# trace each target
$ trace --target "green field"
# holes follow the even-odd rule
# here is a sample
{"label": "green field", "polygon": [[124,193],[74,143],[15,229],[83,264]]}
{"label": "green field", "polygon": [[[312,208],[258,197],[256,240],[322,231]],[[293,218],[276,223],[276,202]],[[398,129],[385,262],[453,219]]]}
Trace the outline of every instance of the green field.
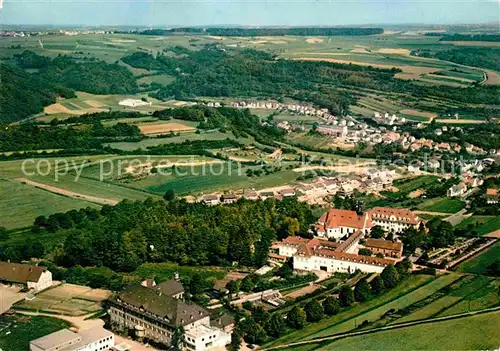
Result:
{"label": "green field", "polygon": [[174,278],[174,273],[177,272],[182,276],[191,276],[195,274],[200,274],[205,279],[222,279],[227,274],[227,270],[219,267],[200,267],[180,266],[175,263],[163,262],[165,263],[145,263],[138,267],[134,274],[142,278],[149,278],[156,277],[157,281],[162,281]]}
{"label": "green field", "polygon": [[0,217],[0,225],[9,229],[30,226],[32,225],[35,218],[41,215],[47,215],[58,212],[65,212],[74,209],[89,207],[99,208],[100,206],[84,200],[71,198],[56,194],[10,179],[0,179],[0,184],[2,197],[0,199],[0,212],[3,214]]}
{"label": "green field", "polygon": [[0,316],[0,349],[7,351],[25,351],[29,349],[29,341],[42,337],[46,335],[71,326],[70,323],[63,320],[50,317],[40,316],[26,316],[18,314],[14,316]]}
{"label": "green field", "polygon": [[474,226],[474,230],[480,235],[487,234],[500,229],[500,218],[497,216],[479,216],[473,215],[460,223],[457,227],[461,229],[466,228],[470,225]]}
{"label": "green field", "polygon": [[449,198],[446,197],[442,198],[438,198],[425,201],[417,207],[421,210],[435,212],[450,213],[455,213],[463,209],[465,206],[464,202],[463,202],[458,199],[454,198]]}
{"label": "green field", "polygon": [[498,325],[500,325],[500,311],[480,315],[408,327],[387,331],[382,331],[371,334],[347,338],[332,342],[326,342],[308,345],[287,348],[294,351],[319,350],[323,351],[336,349],[343,350],[477,350],[496,349],[500,343],[500,333],[498,333]]}
{"label": "green field", "polygon": [[460,301],[476,291],[490,284],[490,278],[483,276],[469,276],[454,283],[447,288],[446,291],[443,291],[446,295],[434,300],[410,314],[401,318],[395,320],[396,323],[400,323],[412,321],[429,318],[438,315],[439,313],[456,304]]}
{"label": "green field", "polygon": [[487,273],[487,267],[495,261],[500,259],[500,242],[497,242],[484,250],[477,255],[459,264],[456,270],[460,272],[468,273],[483,274]]}

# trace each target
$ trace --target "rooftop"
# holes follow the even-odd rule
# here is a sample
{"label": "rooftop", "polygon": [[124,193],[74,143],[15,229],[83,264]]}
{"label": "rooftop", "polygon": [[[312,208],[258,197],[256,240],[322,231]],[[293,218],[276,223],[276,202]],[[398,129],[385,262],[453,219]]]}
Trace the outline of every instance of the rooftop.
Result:
{"label": "rooftop", "polygon": [[387,250],[400,251],[402,248],[402,243],[400,242],[394,242],[386,240],[380,239],[366,239],[364,246],[368,248],[370,247],[383,249]]}
{"label": "rooftop", "polygon": [[385,220],[399,222],[403,222],[411,224],[418,224],[419,220],[418,216],[409,210],[407,209],[403,209],[384,207],[376,207],[368,211],[369,214],[372,219],[376,219],[380,218]]}
{"label": "rooftop", "polygon": [[154,290],[155,289],[163,294],[165,294],[171,296],[181,293],[185,292],[184,291],[183,285],[178,281],[174,279],[169,279],[171,280],[165,281],[154,286]]}
{"label": "rooftop", "polygon": [[119,294],[113,299],[119,303],[124,303],[138,309],[141,313],[148,314],[163,320],[168,324],[176,327],[180,326],[184,326],[206,317],[210,314],[201,307],[193,303],[188,303],[165,294],[156,289],[149,289],[140,285],[134,285]]}
{"label": "rooftop", "polygon": [[23,264],[4,262],[0,261],[0,281],[6,281],[14,283],[18,283],[37,282],[40,278],[41,274],[47,270],[47,268],[42,266],[36,266]]}
{"label": "rooftop", "polygon": [[34,340],[30,342],[32,344],[43,350],[50,349],[57,347],[57,346],[71,342],[76,343],[80,341],[82,337],[68,329],[63,329],[61,330]]}
{"label": "rooftop", "polygon": [[[370,222],[369,217],[364,214],[360,215],[354,211],[348,210],[334,209],[330,209],[326,216],[325,223],[325,227],[328,228],[346,227],[353,228],[361,229],[372,226]],[[324,218],[323,215],[320,220]]]}

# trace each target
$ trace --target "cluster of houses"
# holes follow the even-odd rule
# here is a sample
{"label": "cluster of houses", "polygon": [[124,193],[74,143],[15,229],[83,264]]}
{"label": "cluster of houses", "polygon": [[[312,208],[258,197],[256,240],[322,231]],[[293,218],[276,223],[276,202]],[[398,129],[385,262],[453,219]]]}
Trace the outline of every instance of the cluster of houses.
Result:
{"label": "cluster of houses", "polygon": [[[273,245],[271,250],[270,259],[282,261],[292,258],[294,269],[301,271],[316,271],[352,273],[358,270],[365,272],[373,272],[380,273],[388,265],[393,264],[402,257],[403,245],[394,234],[394,240],[376,239],[370,237],[370,231],[375,226],[380,226],[387,232],[397,233],[409,227],[418,227],[422,221],[417,215],[406,209],[400,209],[378,207],[361,214],[351,210],[331,209],[320,217],[314,229],[315,236],[312,240],[299,237],[289,237]],[[359,255],[360,249],[370,250],[371,255]]]}
{"label": "cluster of houses", "polygon": [[[296,104],[286,104],[274,102],[251,102],[242,101],[231,103],[231,107],[236,108],[262,109],[266,109],[280,111],[287,111],[299,114],[316,116],[320,117],[325,118],[332,121],[337,119],[337,117],[329,113],[328,109],[324,108],[319,109],[311,106],[300,105]],[[206,105],[210,106],[211,102]],[[215,108],[216,106],[214,105],[218,103],[213,103]]]}
{"label": "cluster of houses", "polygon": [[317,200],[329,196],[337,194],[344,196],[352,195],[355,189],[362,193],[375,193],[391,187],[396,175],[395,170],[381,170],[373,168],[362,174],[353,174],[341,177],[319,177],[312,183],[281,187],[278,191],[270,189],[258,191],[252,190],[241,190],[236,192],[222,193],[214,193],[202,195],[197,198],[189,196],[185,199],[189,202],[199,202],[211,206],[222,204],[231,204],[236,202],[241,198],[248,200],[260,200],[264,201],[269,198],[280,200],[284,198],[297,196],[298,200],[313,203]]}
{"label": "cluster of houses", "polygon": [[386,112],[387,113],[382,114],[378,112],[374,112],[374,120],[379,121],[390,125],[394,125],[396,123],[405,123],[406,121],[407,120],[403,117],[399,117],[394,114],[390,115],[390,114]]}

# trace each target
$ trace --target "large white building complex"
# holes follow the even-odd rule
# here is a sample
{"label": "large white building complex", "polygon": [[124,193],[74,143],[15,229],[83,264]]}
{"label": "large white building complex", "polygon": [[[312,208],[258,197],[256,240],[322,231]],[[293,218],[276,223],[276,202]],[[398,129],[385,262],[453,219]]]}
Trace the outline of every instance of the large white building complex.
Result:
{"label": "large white building complex", "polygon": [[[403,245],[400,241],[369,238],[371,228],[377,225],[383,228],[387,232],[397,233],[411,226],[417,227],[421,222],[420,218],[407,209],[398,209],[377,207],[362,214],[350,210],[332,209],[322,215],[315,226],[316,239],[307,239],[300,237],[289,237],[272,246],[276,251],[272,257],[277,257],[283,260],[292,257],[294,269],[310,271],[342,272],[349,273],[359,270],[366,272],[382,272],[387,265],[393,264],[402,257]],[[365,249],[364,255],[357,254],[361,248]]]}
{"label": "large white building complex", "polygon": [[209,350],[213,348],[223,347],[231,342],[231,331],[227,329],[223,330],[211,325],[209,312],[200,306],[196,304],[183,301],[183,295],[184,291],[179,281],[171,280],[156,285],[152,284],[135,285],[118,294],[109,301],[110,305],[108,312],[110,316],[112,328],[119,330],[134,330],[137,337],[149,339],[170,346],[175,332],[181,326],[184,330],[184,340],[183,345],[185,349],[195,351]]}

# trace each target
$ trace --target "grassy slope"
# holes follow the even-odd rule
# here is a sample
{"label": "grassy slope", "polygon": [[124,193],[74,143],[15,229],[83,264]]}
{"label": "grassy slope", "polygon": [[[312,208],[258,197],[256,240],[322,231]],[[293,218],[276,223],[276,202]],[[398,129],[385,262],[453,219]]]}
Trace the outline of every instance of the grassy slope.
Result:
{"label": "grassy slope", "polygon": [[496,349],[500,343],[500,335],[497,328],[500,323],[500,311],[486,314],[458,319],[414,326],[388,331],[382,331],[377,333],[348,338],[329,343],[316,344],[314,348],[310,345],[288,349],[294,351],[303,350],[330,350],[334,349],[345,350],[415,350],[419,349],[426,350],[435,350]]}
{"label": "grassy slope", "polygon": [[482,252],[478,255],[471,258],[459,264],[456,271],[468,273],[483,274],[487,273],[487,267],[492,263],[500,258],[500,242],[497,242]]}
{"label": "grassy slope", "polygon": [[305,329],[293,332],[278,339],[271,342],[268,346],[276,345],[303,340],[307,338],[315,337],[320,333],[330,328],[334,328],[338,324],[343,324],[351,321],[352,328],[354,328],[354,321],[352,319],[369,311],[384,305],[391,301],[396,299],[416,289],[421,286],[426,286],[429,282],[434,281],[432,277],[424,275],[416,275],[411,277],[393,289],[379,297],[362,304],[357,304],[333,317],[323,319],[322,321],[309,325]]}

